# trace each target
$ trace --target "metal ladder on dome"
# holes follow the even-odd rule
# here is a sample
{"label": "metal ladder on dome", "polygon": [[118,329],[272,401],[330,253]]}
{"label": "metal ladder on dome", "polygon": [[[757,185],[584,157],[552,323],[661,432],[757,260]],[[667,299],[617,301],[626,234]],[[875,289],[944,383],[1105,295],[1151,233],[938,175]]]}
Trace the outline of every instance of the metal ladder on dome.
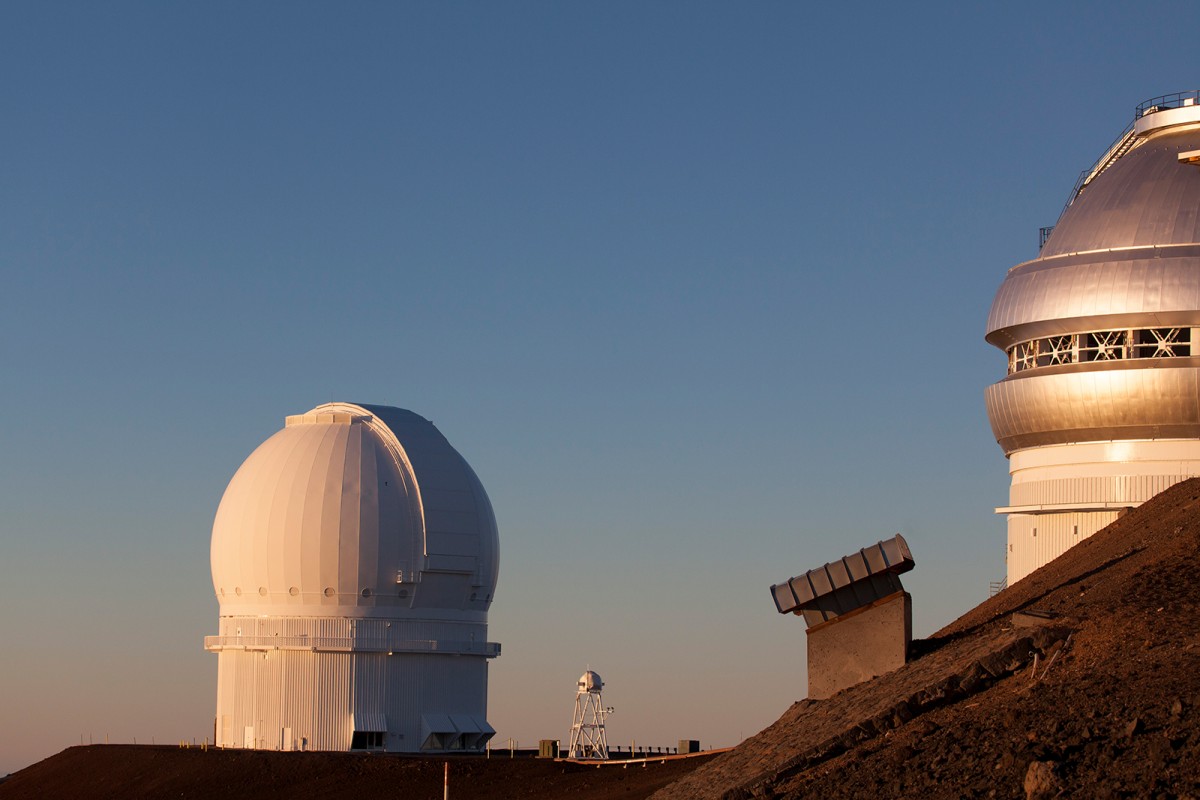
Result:
{"label": "metal ladder on dome", "polygon": [[1131,122],[1091,168],[1081,172],[1062,211],[1059,218],[1089,184],[1131,150],[1142,137],[1135,131],[1135,123]]}

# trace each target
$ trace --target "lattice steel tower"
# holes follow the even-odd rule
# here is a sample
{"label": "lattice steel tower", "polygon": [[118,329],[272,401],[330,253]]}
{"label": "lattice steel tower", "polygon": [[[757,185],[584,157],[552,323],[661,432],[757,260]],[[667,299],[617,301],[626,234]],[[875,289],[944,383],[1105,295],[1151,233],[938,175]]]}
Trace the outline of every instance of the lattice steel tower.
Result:
{"label": "lattice steel tower", "polygon": [[589,669],[579,678],[568,752],[570,758],[599,759],[608,759],[608,752],[605,727],[605,718],[613,709],[603,707],[601,693],[603,683],[598,673]]}

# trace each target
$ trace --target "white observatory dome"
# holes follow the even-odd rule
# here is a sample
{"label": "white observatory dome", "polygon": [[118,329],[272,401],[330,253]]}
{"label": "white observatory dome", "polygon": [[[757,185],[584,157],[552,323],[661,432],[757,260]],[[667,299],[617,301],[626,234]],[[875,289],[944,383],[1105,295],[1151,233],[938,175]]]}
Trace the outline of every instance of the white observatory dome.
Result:
{"label": "white observatory dome", "polygon": [[211,552],[212,576],[222,615],[278,612],[303,616],[390,616],[409,608],[487,611],[497,581],[497,529],[490,502],[476,475],[432,423],[414,413],[396,408],[332,403],[286,419],[286,426],[257,448],[234,475],[220,503],[213,528]]}
{"label": "white observatory dome", "polygon": [[282,750],[370,750],[404,752],[481,751],[495,731],[487,721],[488,660],[499,656],[500,644],[487,641],[487,614],[496,588],[499,536],[491,504],[476,474],[431,422],[407,410],[382,406],[330,403],[286,419],[286,425],[255,449],[233,476],[216,512],[211,541],[212,582],[220,607],[217,635],[205,638],[205,649],[218,654],[216,741],[219,746]]}
{"label": "white observatory dome", "polygon": [[598,693],[602,691],[603,683],[598,673],[588,669],[580,678],[578,682],[579,691]]}

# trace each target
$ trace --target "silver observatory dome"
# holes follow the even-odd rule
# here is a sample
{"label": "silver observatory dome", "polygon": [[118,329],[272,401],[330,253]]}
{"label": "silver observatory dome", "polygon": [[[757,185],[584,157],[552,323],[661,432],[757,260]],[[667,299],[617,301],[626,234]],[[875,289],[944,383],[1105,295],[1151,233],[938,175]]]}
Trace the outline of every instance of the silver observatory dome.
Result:
{"label": "silver observatory dome", "polygon": [[999,288],[988,318],[986,340],[1008,354],[1007,376],[986,390],[986,404],[994,435],[1009,458],[1013,481],[1009,505],[997,510],[1009,515],[1008,580],[1014,582],[1170,484],[1200,472],[1200,227],[1200,92],[1188,92],[1149,100],[1137,108],[1134,120],[1096,164],[1081,176],[1057,225],[1049,233],[1037,258],[1013,267]]}

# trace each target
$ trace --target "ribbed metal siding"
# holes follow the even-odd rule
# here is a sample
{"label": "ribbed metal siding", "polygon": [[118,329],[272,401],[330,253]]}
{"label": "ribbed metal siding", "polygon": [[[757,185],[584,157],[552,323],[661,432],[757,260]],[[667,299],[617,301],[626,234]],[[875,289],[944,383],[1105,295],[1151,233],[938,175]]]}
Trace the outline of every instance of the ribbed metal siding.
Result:
{"label": "ribbed metal siding", "polygon": [[295,748],[332,750],[349,748],[349,737],[346,730],[349,655],[337,653],[308,653],[293,651],[277,651],[282,662],[281,679],[278,687],[280,716],[276,724],[276,728],[292,727]]}
{"label": "ribbed metal siding", "polygon": [[1172,475],[1136,475],[1078,478],[1064,478],[1025,482],[1013,484],[1010,494],[1010,504],[1016,506],[1086,503],[1125,503],[1137,505],[1191,476],[1176,474]]}
{"label": "ribbed metal siding", "polygon": [[294,746],[326,750],[346,750],[350,744],[350,655],[335,653],[305,653],[301,651],[272,650],[268,651],[224,651],[219,654],[219,684],[221,688],[236,687],[236,691],[219,691],[218,726],[221,746],[242,747],[245,727],[254,727],[255,748],[274,749],[281,747],[283,728],[291,727]]}
{"label": "ribbed metal siding", "polygon": [[282,671],[282,662],[285,651],[268,651],[264,653],[253,653],[249,654],[257,664],[255,675],[255,715],[256,749],[278,749],[280,745],[278,733],[283,716],[281,683]]}
{"label": "ribbed metal siding", "polygon": [[390,730],[397,735],[396,749],[415,750],[421,746],[421,714],[466,714],[485,718],[487,705],[487,660],[479,658],[426,655],[414,655],[401,658],[393,657],[388,660],[388,710]]}
{"label": "ribbed metal siding", "polygon": [[1008,585],[1011,586],[1043,565],[1063,554],[1068,549],[1114,521],[1118,516],[1118,511],[1106,512],[1080,512],[1034,515],[1013,514],[1008,517],[1008,542],[1007,565]]}
{"label": "ribbed metal siding", "polygon": [[424,694],[424,676],[431,665],[425,655],[410,655],[403,659],[389,658],[386,663],[388,690],[386,705],[389,724],[389,749],[415,751],[419,749],[421,731],[420,716],[424,708],[432,708]]}
{"label": "ribbed metal siding", "polygon": [[[314,675],[315,659],[299,657],[303,654],[286,653],[282,661],[280,692],[283,696],[291,699],[284,705],[279,727],[292,727],[293,746],[297,749],[310,749],[314,747],[314,731],[318,729],[314,716],[314,707],[311,690],[315,683]],[[303,701],[304,696],[310,698],[308,702]]]}
{"label": "ribbed metal siding", "polygon": [[352,719],[357,715],[377,716],[386,714],[386,698],[389,687],[387,665],[389,660],[396,660],[397,656],[391,656],[381,653],[374,654],[357,654],[353,657]]}
{"label": "ribbed metal siding", "polygon": [[302,617],[244,617],[222,617],[219,622],[219,631],[221,636],[247,636],[268,637],[276,635],[286,637],[310,636],[316,638],[349,638],[356,635],[365,639],[385,639],[389,637],[401,639],[424,639],[454,641],[465,641],[486,636],[487,624],[477,622],[444,620],[405,620]]}
{"label": "ribbed metal siding", "polygon": [[387,650],[392,643],[401,650],[405,642],[436,642],[432,649],[459,649],[460,643],[484,645],[487,638],[487,625],[479,622],[295,617],[288,618],[225,617],[218,624],[219,636],[230,638],[230,644],[236,644],[238,636],[248,640],[244,644],[261,647],[276,639],[291,644],[305,640],[320,642],[338,641],[345,648],[371,650]]}
{"label": "ribbed metal siding", "polygon": [[386,713],[389,735],[385,743],[389,750],[411,751],[420,748],[420,715],[461,713],[485,719],[487,702],[487,659],[480,657],[426,654],[336,653],[273,649],[265,651],[224,650],[219,653],[217,726],[220,746],[242,747],[245,727],[254,726],[255,747],[278,750],[282,743],[282,730],[291,727],[294,747],[323,750],[349,750],[355,711],[370,714]]}
{"label": "ribbed metal siding", "polygon": [[[354,654],[317,653],[315,676],[312,693],[298,693],[301,697],[300,702],[312,704],[313,708],[315,748],[325,750],[349,750],[353,731],[351,699]],[[304,658],[304,653],[297,653],[295,657]]]}

